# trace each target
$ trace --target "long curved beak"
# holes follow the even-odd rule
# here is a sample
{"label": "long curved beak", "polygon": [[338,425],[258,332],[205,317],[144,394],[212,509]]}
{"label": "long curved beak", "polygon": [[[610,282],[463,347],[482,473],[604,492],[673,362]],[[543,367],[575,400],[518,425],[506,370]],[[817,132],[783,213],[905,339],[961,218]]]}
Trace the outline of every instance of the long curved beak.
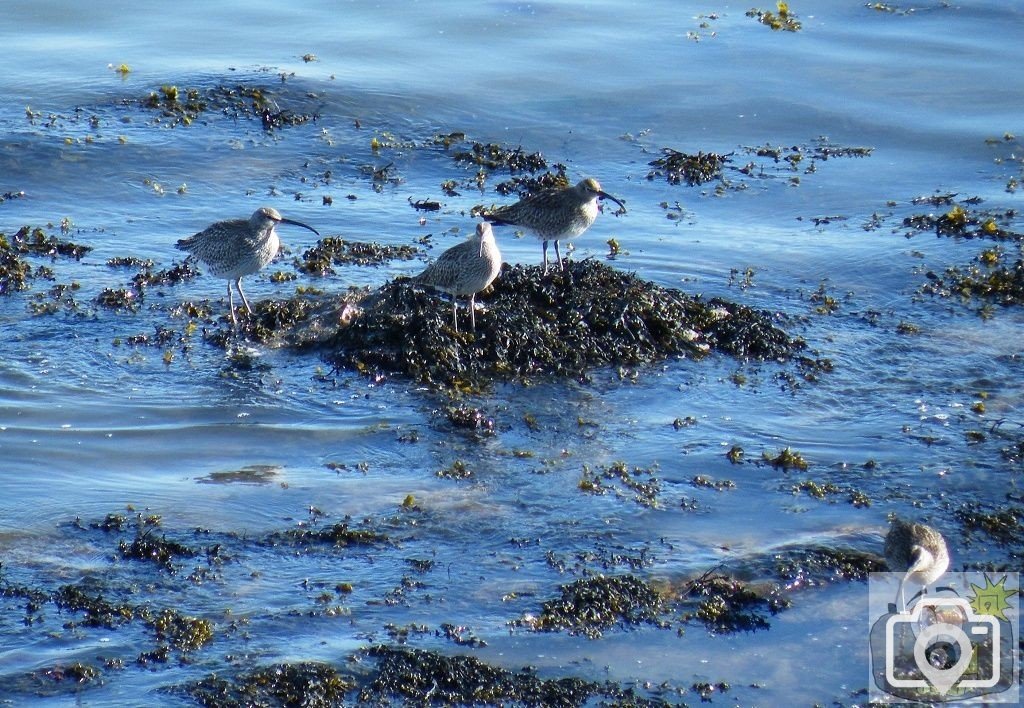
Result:
{"label": "long curved beak", "polygon": [[604,198],[609,199],[613,201],[619,205],[619,209],[614,213],[617,215],[626,213],[626,209],[622,201],[615,197],[603,191],[598,192],[598,198]]}
{"label": "long curved beak", "polygon": [[304,223],[294,220],[282,217],[279,223],[285,223],[302,227],[313,232],[318,236],[320,236],[318,231],[312,227]]}

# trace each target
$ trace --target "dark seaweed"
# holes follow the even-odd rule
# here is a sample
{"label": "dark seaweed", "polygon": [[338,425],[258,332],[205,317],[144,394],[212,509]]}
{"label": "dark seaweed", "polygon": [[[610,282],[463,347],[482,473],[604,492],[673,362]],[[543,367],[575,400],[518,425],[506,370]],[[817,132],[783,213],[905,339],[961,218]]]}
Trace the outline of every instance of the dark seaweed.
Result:
{"label": "dark seaweed", "polygon": [[353,688],[354,684],[330,665],[316,662],[301,662],[289,664],[282,663],[255,669],[237,676],[232,680],[213,675],[194,683],[175,689],[201,705],[234,708],[272,706],[301,706],[305,708],[328,708],[342,704],[345,694]]}
{"label": "dark seaweed", "polygon": [[579,706],[595,694],[616,695],[620,692],[614,685],[603,685],[576,678],[541,679],[528,670],[513,672],[486,664],[472,656],[448,656],[434,652],[380,645],[368,649],[365,654],[376,661],[376,670],[372,681],[361,689],[358,696],[358,702],[383,705],[397,700],[412,704],[475,705],[521,704],[532,706]]}
{"label": "dark seaweed", "polygon": [[477,317],[477,335],[452,332],[450,302],[412,287],[405,280],[388,283],[367,301],[364,314],[330,340],[327,358],[336,366],[374,375],[401,374],[434,386],[479,388],[495,380],[524,379],[537,376],[556,376],[587,380],[588,370],[599,366],[649,363],[672,356],[702,357],[711,349],[743,358],[786,360],[805,345],[776,327],[768,313],[717,299],[707,301],[658,286],[592,260],[571,262],[564,273],[543,277],[538,266],[505,266],[489,292],[477,297],[488,309]]}
{"label": "dark seaweed", "polygon": [[714,573],[708,573],[690,582],[683,593],[684,597],[697,604],[697,609],[684,615],[683,619],[699,621],[710,631],[718,633],[732,633],[742,631],[753,631],[769,628],[770,624],[765,614],[773,615],[790,606],[790,601],[782,596],[777,586],[755,587],[737,579]]}
{"label": "dark seaweed", "polygon": [[647,623],[664,626],[660,616],[663,610],[663,599],[646,581],[634,575],[609,576],[597,575],[592,577],[581,579],[560,588],[561,597],[544,602],[539,615],[516,620],[511,624],[541,631],[567,630],[570,634],[581,634],[592,639],[600,638],[605,630],[620,624],[625,625]]}

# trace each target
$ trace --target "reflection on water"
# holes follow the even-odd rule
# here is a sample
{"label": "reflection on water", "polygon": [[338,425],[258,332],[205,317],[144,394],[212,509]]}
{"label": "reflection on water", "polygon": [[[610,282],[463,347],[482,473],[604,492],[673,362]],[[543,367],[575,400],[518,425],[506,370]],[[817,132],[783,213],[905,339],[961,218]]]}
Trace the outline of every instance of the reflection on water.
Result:
{"label": "reflection on water", "polygon": [[[319,658],[339,665],[357,647],[397,641],[394,627],[427,626],[408,642],[511,667],[534,664],[541,674],[637,683],[730,682],[735,703],[846,700],[867,677],[863,584],[840,583],[799,591],[766,632],[713,636],[697,625],[607,631],[601,640],[508,628],[575,579],[593,573],[631,574],[676,587],[714,567],[758,581],[782,548],[832,546],[878,552],[887,511],[926,516],[947,532],[956,562],[1008,563],[1012,548],[967,546],[954,512],[961,502],[1005,503],[1012,458],[1000,452],[1019,443],[1021,314],[1008,307],[978,318],[978,304],[918,295],[925,273],[967,263],[989,243],[904,233],[903,218],[938,208],[910,201],[936,192],[982,197],[985,209],[1015,210],[1016,131],[1020,10],[998,4],[892,13],[815,3],[799,9],[803,31],[775,34],[733,7],[714,14],[665,2],[624,9],[620,3],[317,3],[303,5],[186,2],[180,12],[136,11],[120,3],[10,7],[0,37],[32,69],[0,78],[0,191],[26,194],[0,203],[0,232],[71,221],[65,238],[93,247],[81,260],[30,258],[53,272],[0,300],[5,337],[0,372],[0,583],[44,590],[85,583],[117,601],[176,608],[216,623],[213,645],[150,670],[134,663],[155,641],[140,623],[97,631],[47,601],[27,625],[24,597],[0,594],[0,681],[63,662],[120,658],[126,665],[81,696],[100,706],[246,664]],[[664,285],[768,309],[833,369],[808,382],[786,365],[715,358],[595,373],[594,382],[504,385],[470,402],[495,419],[495,434],[453,428],[442,413],[449,400],[398,380],[377,382],[329,369],[315,356],[259,346],[245,370],[197,333],[156,346],[131,342],[186,326],[170,309],[189,299],[223,312],[223,282],[210,277],[149,288],[136,311],[115,311],[96,304],[102,290],[124,288],[133,272],[106,262],[127,255],[167,268],[180,256],[172,244],[218,219],[240,217],[267,203],[333,237],[424,247],[422,259],[373,267],[341,266],[331,278],[272,279],[315,241],[302,232],[284,234],[286,254],[246,287],[253,301],[312,286],[332,294],[412,273],[471,229],[470,208],[511,199],[474,182],[477,168],[456,162],[433,138],[451,132],[542,153],[573,179],[591,174],[630,208],[624,217],[601,216],[571,257],[604,259],[612,237],[623,250],[611,264]],[[162,86],[265,85],[279,104],[317,113],[317,121],[266,134],[256,120],[212,111],[177,127],[139,102]],[[731,154],[724,180],[686,188],[647,175],[663,148]],[[274,540],[287,532],[338,526],[387,536],[388,542],[298,548]],[[193,548],[172,574],[119,551],[141,533]],[[607,479],[601,494],[580,483],[618,462],[657,482],[656,505],[645,506],[622,479]],[[465,625],[487,645],[468,649],[433,633],[446,621]],[[809,158],[824,134],[834,145],[874,148],[869,157]],[[501,233],[506,260],[536,263],[536,243]],[[808,470],[775,468],[764,460],[789,447],[809,461]],[[766,145],[808,155],[796,168],[757,153]],[[74,304],[34,315],[58,283]],[[966,85],[983,100],[966,105],[946,88]],[[458,462],[472,473],[459,481],[436,474]],[[420,198],[440,201],[437,213],[411,209]],[[0,686],[1,699],[23,703],[25,695]],[[386,165],[396,177],[382,183],[369,176]],[[109,515],[125,517],[118,530],[101,527]],[[814,657],[815,682],[797,675]],[[848,503],[852,491],[871,499],[868,507]],[[806,491],[834,485],[822,499]]]}

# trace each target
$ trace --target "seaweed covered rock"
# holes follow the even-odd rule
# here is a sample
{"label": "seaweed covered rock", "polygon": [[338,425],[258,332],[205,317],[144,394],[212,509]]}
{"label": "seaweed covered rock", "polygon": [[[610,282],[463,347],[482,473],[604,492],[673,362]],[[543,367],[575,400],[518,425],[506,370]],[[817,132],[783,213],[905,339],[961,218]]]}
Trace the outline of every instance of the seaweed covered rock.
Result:
{"label": "seaweed covered rock", "polygon": [[786,360],[805,345],[777,327],[768,313],[718,299],[703,300],[674,289],[667,289],[592,260],[569,263],[563,272],[542,276],[539,266],[506,265],[490,290],[477,297],[486,310],[477,316],[477,334],[455,333],[451,328],[450,301],[412,287],[408,280],[389,282],[363,304],[364,313],[330,339],[327,359],[336,366],[375,375],[399,374],[433,385],[477,388],[491,381],[550,376],[586,379],[588,370],[601,366],[637,365],[676,356],[699,357],[713,350],[744,358]]}
{"label": "seaweed covered rock", "polygon": [[602,636],[604,630],[620,624],[627,625],[646,623],[658,625],[663,624],[660,616],[664,608],[663,598],[644,579],[631,575],[611,576],[598,575],[582,579],[561,587],[561,597],[543,602],[542,612],[538,616],[530,615],[512,622],[512,626],[521,626],[538,631],[566,630],[573,634],[581,634],[593,640]]}
{"label": "seaweed covered rock", "polygon": [[367,649],[366,654],[377,662],[376,675],[359,693],[360,704],[392,702],[396,698],[408,704],[481,705],[523,705],[574,706],[581,705],[595,695],[618,697],[622,694],[613,684],[599,684],[576,678],[542,679],[526,669],[514,672],[487,664],[472,656],[448,656],[434,652],[408,648],[398,648],[380,645]]}
{"label": "seaweed covered rock", "polygon": [[332,666],[318,662],[302,662],[298,663],[285,663],[261,667],[239,675],[230,680],[214,674],[199,681],[178,688],[176,692],[183,694],[202,706],[304,706],[311,708],[341,705],[346,694],[354,687],[349,678],[341,674]]}
{"label": "seaweed covered rock", "polygon": [[764,629],[771,625],[764,615],[768,613],[774,615],[790,606],[790,601],[781,595],[778,587],[773,585],[756,585],[710,571],[689,583],[683,595],[686,600],[697,604],[694,611],[684,613],[683,618],[688,621],[697,621],[713,632],[723,634]]}

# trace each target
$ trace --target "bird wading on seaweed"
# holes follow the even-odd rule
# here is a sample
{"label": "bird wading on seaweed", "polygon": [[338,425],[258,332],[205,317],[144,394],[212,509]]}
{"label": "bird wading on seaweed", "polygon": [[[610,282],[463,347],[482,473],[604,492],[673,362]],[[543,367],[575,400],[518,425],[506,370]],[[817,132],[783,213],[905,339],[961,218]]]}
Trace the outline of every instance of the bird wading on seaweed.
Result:
{"label": "bird wading on seaweed", "polygon": [[497,225],[506,224],[518,226],[531,233],[543,242],[543,272],[547,274],[547,250],[549,241],[554,241],[555,253],[560,266],[564,270],[559,250],[559,241],[572,239],[584,233],[595,221],[599,211],[598,200],[606,198],[616,202],[620,208],[616,214],[626,212],[622,201],[603,191],[598,181],[592,178],[587,178],[570,187],[558,189],[547,189],[526,197],[518,202],[482,212],[483,218]]}
{"label": "bird wading on seaweed", "polygon": [[237,330],[237,319],[234,310],[232,284],[236,287],[247,312],[253,313],[241,286],[242,277],[258,272],[273,260],[280,248],[280,240],[275,228],[277,224],[292,224],[309,230],[319,236],[319,232],[307,224],[282,217],[277,210],[269,207],[261,207],[255,211],[249,219],[228,220],[216,222],[193,236],[179,240],[176,244],[177,248],[187,252],[205,264],[213,276],[228,279],[227,289],[232,323]]}
{"label": "bird wading on seaweed", "polygon": [[456,298],[469,295],[469,310],[471,318],[471,330],[475,332],[475,295],[487,287],[497,276],[501,268],[501,255],[495,240],[491,226],[485,222],[479,222],[474,236],[446,250],[420,274],[411,279],[413,283],[433,288],[451,295],[453,303],[453,327],[458,331]]}
{"label": "bird wading on seaweed", "polygon": [[928,525],[908,522],[894,516],[891,520],[891,527],[885,539],[884,553],[889,571],[903,574],[899,586],[901,610],[905,610],[904,585],[909,581],[924,587],[934,582],[946,572],[950,563],[950,558],[947,545],[941,533]]}

